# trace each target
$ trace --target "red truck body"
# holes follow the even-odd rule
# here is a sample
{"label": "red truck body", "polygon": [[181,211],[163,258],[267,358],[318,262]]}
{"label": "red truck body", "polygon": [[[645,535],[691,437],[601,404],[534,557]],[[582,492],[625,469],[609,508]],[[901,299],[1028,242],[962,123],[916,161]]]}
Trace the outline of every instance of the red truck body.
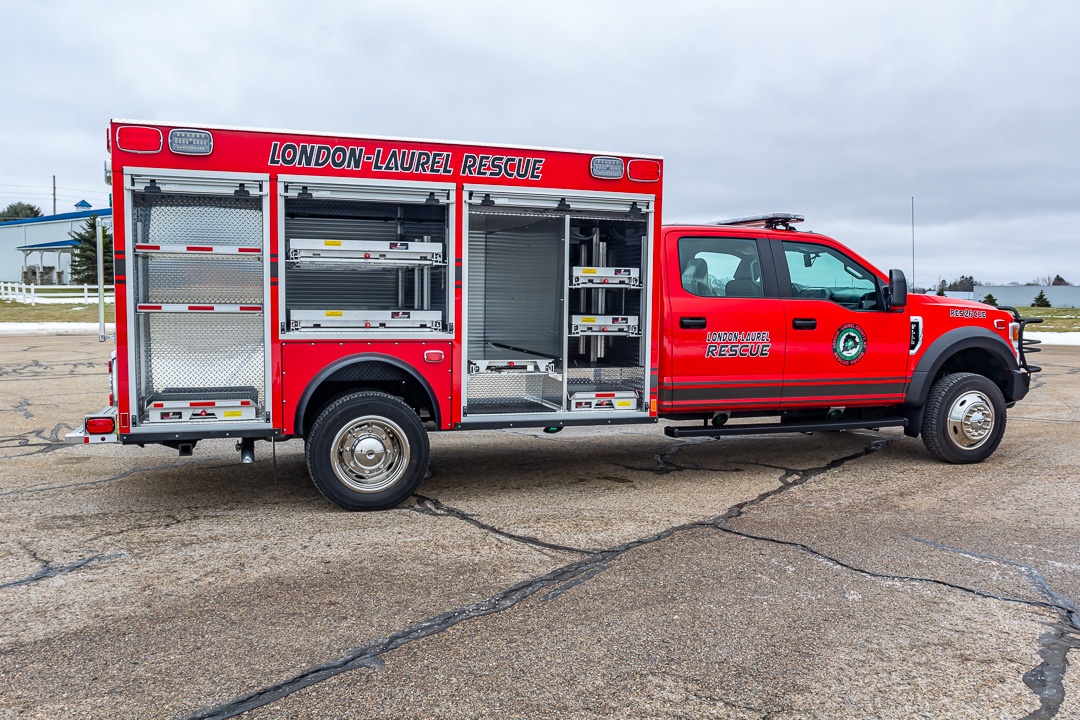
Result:
{"label": "red truck body", "polygon": [[[927,437],[932,454],[955,463],[982,460],[998,445],[1006,407],[1026,394],[1029,375],[1019,313],[946,298],[910,295],[899,270],[887,275],[830,237],[793,230],[798,217],[779,214],[710,225],[660,226],[664,161],[650,156],[113,120],[109,127],[117,320],[113,402],[68,439],[74,442],[164,443],[187,455],[200,439],[235,437],[246,460],[256,439],[306,438],[313,480],[330,499],[348,508],[388,508],[412,492],[427,466],[427,431],[531,426],[556,431],[568,425],[656,422],[660,417],[695,421],[666,428],[672,436],[896,426]],[[730,418],[776,415],[776,423],[728,424]]]}

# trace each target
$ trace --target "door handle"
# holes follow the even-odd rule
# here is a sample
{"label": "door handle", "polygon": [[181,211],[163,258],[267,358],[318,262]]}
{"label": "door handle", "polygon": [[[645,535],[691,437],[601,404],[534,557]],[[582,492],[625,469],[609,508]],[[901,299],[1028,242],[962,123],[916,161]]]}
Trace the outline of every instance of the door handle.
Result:
{"label": "door handle", "polygon": [[706,317],[680,317],[680,327],[683,329],[706,329]]}
{"label": "door handle", "polygon": [[794,318],[792,324],[793,329],[800,330],[812,330],[817,328],[817,322],[815,318]]}

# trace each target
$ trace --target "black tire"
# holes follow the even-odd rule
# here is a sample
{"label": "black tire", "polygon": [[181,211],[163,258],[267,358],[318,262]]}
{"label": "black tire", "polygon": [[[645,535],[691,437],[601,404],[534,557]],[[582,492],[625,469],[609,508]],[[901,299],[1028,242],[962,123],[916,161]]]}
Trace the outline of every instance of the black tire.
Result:
{"label": "black tire", "polygon": [[379,391],[353,392],[337,398],[321,409],[306,438],[306,456],[309,472],[316,486],[328,500],[348,510],[379,510],[393,508],[411,495],[423,479],[428,464],[429,448],[427,433],[416,413],[399,398]]}
{"label": "black tire", "polygon": [[1006,407],[1001,391],[992,381],[981,375],[970,373],[955,373],[944,376],[934,383],[928,396],[921,433],[926,447],[935,458],[952,464],[964,464],[981,462],[992,455],[1002,439],[1006,424]]}

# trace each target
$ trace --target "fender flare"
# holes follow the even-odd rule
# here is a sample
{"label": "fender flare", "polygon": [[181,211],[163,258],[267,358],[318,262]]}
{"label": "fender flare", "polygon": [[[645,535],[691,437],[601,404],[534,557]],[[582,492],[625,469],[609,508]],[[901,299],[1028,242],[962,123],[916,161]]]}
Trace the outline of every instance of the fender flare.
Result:
{"label": "fender flare", "polygon": [[925,351],[912,374],[905,399],[904,405],[910,407],[920,407],[926,403],[932,381],[946,361],[957,352],[974,348],[985,350],[1002,362],[1008,372],[1019,372],[1019,366],[1012,348],[998,335],[985,328],[979,327],[962,327],[948,331],[935,340]]}
{"label": "fender flare", "polygon": [[426,393],[431,405],[436,427],[441,427],[440,409],[433,391],[427,380],[410,365],[392,356],[375,353],[364,353],[366,354],[348,356],[340,359],[322,369],[307,385],[299,401],[294,420],[294,434],[301,435],[304,431],[303,422],[310,400],[321,385],[335,373],[347,367],[369,363],[388,364],[401,370],[418,382]]}

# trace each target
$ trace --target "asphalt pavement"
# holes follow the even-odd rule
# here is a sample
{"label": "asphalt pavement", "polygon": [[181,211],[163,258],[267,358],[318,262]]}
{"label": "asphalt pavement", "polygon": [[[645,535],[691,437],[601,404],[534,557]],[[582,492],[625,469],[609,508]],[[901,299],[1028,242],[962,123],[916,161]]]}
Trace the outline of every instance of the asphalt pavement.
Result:
{"label": "asphalt pavement", "polygon": [[241,466],[232,441],[204,441],[189,459],[161,446],[68,446],[62,434],[106,400],[108,346],[89,336],[0,338],[0,718],[478,718],[482,717],[753,718],[1080,718],[1080,514],[1080,347],[1047,347],[1031,395],[1009,412],[1006,438],[991,460],[969,467],[934,462],[919,441],[892,430],[674,441],[655,426],[570,428],[554,435],[525,429],[433,435],[430,475],[402,508],[379,513],[345,513],[323,499],[307,477],[301,441],[256,444],[256,463]]}

